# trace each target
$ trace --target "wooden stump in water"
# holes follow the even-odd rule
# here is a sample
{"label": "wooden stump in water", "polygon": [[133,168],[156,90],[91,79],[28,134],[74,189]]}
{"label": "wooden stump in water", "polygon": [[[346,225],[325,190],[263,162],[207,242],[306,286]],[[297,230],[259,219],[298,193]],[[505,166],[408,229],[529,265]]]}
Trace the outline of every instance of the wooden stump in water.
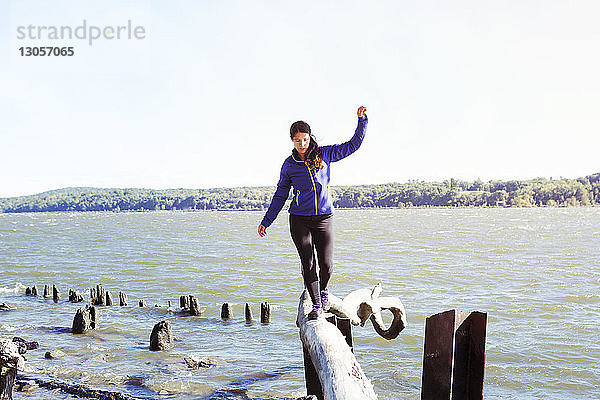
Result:
{"label": "wooden stump in water", "polygon": [[193,296],[180,296],[180,308],[183,310],[188,310],[190,307],[191,297]]}
{"label": "wooden stump in water", "polygon": [[53,285],[53,290],[52,288],[53,296],[53,300],[56,304],[59,301],[60,297],[60,292],[56,286],[57,285]]}
{"label": "wooden stump in water", "polygon": [[0,400],[12,400],[12,396],[13,388],[18,370],[23,368],[25,360],[19,351],[18,345],[12,341],[7,339],[0,339]]}
{"label": "wooden stump in water", "polygon": [[105,302],[107,306],[111,306],[113,305],[113,301],[112,294],[111,295],[110,291],[106,291],[106,297]]}
{"label": "wooden stump in water", "polygon": [[247,323],[249,323],[253,321],[253,317],[251,308],[249,304],[247,302],[245,305],[245,319]]}
{"label": "wooden stump in water", "polygon": [[232,311],[231,306],[229,303],[225,303],[222,305],[221,314],[221,318],[224,320],[228,320],[232,318]]}
{"label": "wooden stump in water", "polygon": [[74,318],[72,328],[72,333],[77,334],[82,334],[88,331],[97,327],[97,318],[98,316],[96,307],[87,305],[77,310]]}
{"label": "wooden stump in water", "polygon": [[190,300],[189,309],[190,315],[195,316],[199,316],[201,315],[201,311],[197,300],[194,296],[189,296],[189,302]]}
{"label": "wooden stump in water", "polygon": [[139,307],[146,307],[146,301],[142,299],[143,300],[140,300],[138,304],[139,304]]}
{"label": "wooden stump in water", "polygon": [[49,298],[50,296],[50,289],[49,285],[44,285],[44,290],[43,297],[45,298]]}
{"label": "wooden stump in water", "polygon": [[167,350],[174,347],[173,338],[173,334],[171,325],[169,321],[161,321],[155,325],[150,336],[150,351],[156,351]]}
{"label": "wooden stump in water", "polygon": [[70,289],[69,292],[69,302],[75,303],[84,301],[83,300],[83,296],[77,291],[74,291]]}
{"label": "wooden stump in water", "polygon": [[126,306],[128,305],[128,301],[127,296],[124,292],[119,292],[119,296],[120,306]]}
{"label": "wooden stump in water", "polygon": [[106,305],[106,292],[105,288],[101,285],[97,285],[96,290],[96,294],[95,303],[94,301],[93,305],[103,306]]}
{"label": "wooden stump in water", "polygon": [[261,303],[261,323],[266,324],[270,323],[271,317],[271,307],[269,303],[267,302],[263,302],[265,303]]}
{"label": "wooden stump in water", "polygon": [[32,294],[30,295],[34,296],[38,296],[38,291],[37,286],[34,285],[32,288]]}
{"label": "wooden stump in water", "polygon": [[32,294],[32,289],[29,287],[27,287],[25,293],[26,296],[31,296]]}

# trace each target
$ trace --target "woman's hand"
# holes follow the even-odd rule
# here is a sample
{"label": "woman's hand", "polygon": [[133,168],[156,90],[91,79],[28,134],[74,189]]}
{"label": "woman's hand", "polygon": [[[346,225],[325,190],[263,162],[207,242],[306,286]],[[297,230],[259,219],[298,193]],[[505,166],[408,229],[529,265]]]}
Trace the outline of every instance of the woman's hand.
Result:
{"label": "woman's hand", "polygon": [[359,118],[360,118],[366,115],[367,108],[363,106],[360,106],[357,111],[357,114]]}
{"label": "woman's hand", "polygon": [[261,223],[258,227],[258,233],[260,237],[264,237],[267,234],[266,227],[264,227]]}

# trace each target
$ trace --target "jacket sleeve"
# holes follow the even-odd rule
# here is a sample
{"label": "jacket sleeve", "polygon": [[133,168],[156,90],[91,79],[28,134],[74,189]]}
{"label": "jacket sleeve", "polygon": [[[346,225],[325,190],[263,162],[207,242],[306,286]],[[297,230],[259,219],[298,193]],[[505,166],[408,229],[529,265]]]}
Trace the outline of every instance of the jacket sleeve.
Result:
{"label": "jacket sleeve", "polygon": [[354,153],[361,145],[365,135],[368,119],[366,115],[358,119],[358,125],[352,138],[345,143],[327,146],[323,146],[323,152],[328,154],[330,161],[333,162],[338,161]]}
{"label": "jacket sleeve", "polygon": [[284,162],[281,169],[279,182],[278,182],[276,190],[271,201],[271,203],[261,223],[264,227],[269,227],[274,221],[283,207],[288,197],[291,186],[291,180],[286,170]]}

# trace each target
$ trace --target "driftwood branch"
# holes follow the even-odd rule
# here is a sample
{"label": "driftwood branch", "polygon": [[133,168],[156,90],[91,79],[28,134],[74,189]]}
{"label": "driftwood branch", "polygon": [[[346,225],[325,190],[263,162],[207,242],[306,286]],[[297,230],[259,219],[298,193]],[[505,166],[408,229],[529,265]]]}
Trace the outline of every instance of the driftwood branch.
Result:
{"label": "driftwood branch", "polygon": [[[388,340],[396,338],[399,334],[407,325],[405,309],[401,301],[395,297],[379,297],[382,290],[380,283],[373,289],[360,289],[352,292],[346,296],[343,300],[331,294],[329,295],[330,303],[330,312],[341,318],[349,318],[353,325],[357,325],[364,326],[367,320],[371,320],[375,330],[379,335]],[[386,328],[381,314],[382,310],[389,310],[393,316],[393,320],[389,327]]]}

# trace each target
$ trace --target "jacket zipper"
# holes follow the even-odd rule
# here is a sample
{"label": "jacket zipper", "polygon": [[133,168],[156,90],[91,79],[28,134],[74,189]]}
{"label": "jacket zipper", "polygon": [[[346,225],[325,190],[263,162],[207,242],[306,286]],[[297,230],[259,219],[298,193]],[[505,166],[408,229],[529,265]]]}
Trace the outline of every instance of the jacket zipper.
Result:
{"label": "jacket zipper", "polygon": [[315,200],[315,215],[319,215],[318,214],[317,197],[316,188],[312,174],[309,166],[305,164],[307,167],[311,181],[313,185]]}

